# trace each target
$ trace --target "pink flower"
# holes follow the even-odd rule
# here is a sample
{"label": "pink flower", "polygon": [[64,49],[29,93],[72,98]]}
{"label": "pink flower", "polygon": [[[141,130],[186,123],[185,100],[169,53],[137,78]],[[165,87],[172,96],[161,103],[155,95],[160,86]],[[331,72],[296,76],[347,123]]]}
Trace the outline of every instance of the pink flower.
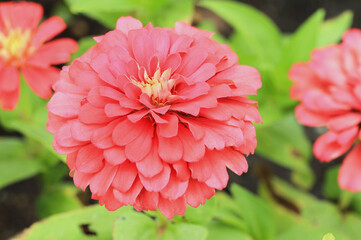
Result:
{"label": "pink flower", "polygon": [[[315,50],[312,54],[312,58],[309,62],[295,64],[290,71],[289,76],[295,83],[291,90],[291,97],[302,102],[295,108],[296,116],[301,123],[308,126],[326,126],[329,131],[318,138],[315,143],[313,149],[316,157],[323,161],[330,161],[346,153],[360,137],[361,109],[361,30],[355,29],[345,32],[342,44],[334,45],[321,49]],[[341,188],[351,191],[361,191],[361,145],[359,142],[345,158],[339,172],[338,180]]]}
{"label": "pink flower", "polygon": [[70,53],[75,52],[77,48],[77,43],[73,40],[64,38],[55,40],[51,42],[47,42],[65,29],[66,25],[60,17],[52,17],[46,20],[38,27],[37,26],[43,15],[43,10],[40,4],[29,2],[4,2],[0,4],[0,107],[6,110],[11,110],[15,108],[18,102],[19,97],[20,71],[32,90],[39,96],[43,98],[49,98],[52,93],[51,85],[59,78],[59,70],[51,65],[61,64],[70,60]]}
{"label": "pink flower", "polygon": [[237,64],[237,56],[225,45],[219,44],[210,38],[212,33],[199,30],[181,22],[175,24],[174,30],[167,28],[155,28],[150,24],[143,28],[141,22],[131,17],[123,17],[118,20],[116,29],[96,39],[98,43],[81,57],[77,59],[68,67],[63,68],[60,80],[54,86],[55,93],[48,105],[49,115],[48,130],[55,135],[53,146],[59,154],[67,154],[67,162],[77,187],[84,189],[89,185],[93,197],[108,209],[113,210],[125,205],[132,205],[138,210],[159,210],[168,218],[185,212],[187,204],[196,208],[214,195],[214,189],[224,189],[228,180],[227,167],[238,174],[247,171],[247,164],[244,154],[253,153],[256,146],[255,130],[252,121],[261,122],[256,103],[246,98],[246,94],[256,94],[256,90],[261,86],[260,75],[254,68]]}

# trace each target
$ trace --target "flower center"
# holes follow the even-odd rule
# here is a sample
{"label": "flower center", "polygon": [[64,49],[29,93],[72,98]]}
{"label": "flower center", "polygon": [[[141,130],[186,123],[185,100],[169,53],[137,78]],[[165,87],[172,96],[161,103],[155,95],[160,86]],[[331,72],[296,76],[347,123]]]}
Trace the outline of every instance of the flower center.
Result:
{"label": "flower center", "polygon": [[154,73],[153,77],[148,76],[147,71],[144,71],[144,80],[142,79],[141,81],[134,79],[131,80],[133,84],[139,87],[143,93],[145,93],[151,98],[153,105],[165,105],[168,101],[172,95],[172,90],[175,84],[175,79],[170,79],[171,75],[171,69],[167,69],[162,74],[159,67],[155,73]]}
{"label": "flower center", "polygon": [[31,37],[31,31],[27,30],[23,31],[22,29],[18,28],[17,29],[13,29],[9,31],[7,35],[1,32],[0,33],[0,58],[4,59],[7,62],[13,65],[20,65],[24,58],[30,55],[34,52],[34,48],[30,47]]}

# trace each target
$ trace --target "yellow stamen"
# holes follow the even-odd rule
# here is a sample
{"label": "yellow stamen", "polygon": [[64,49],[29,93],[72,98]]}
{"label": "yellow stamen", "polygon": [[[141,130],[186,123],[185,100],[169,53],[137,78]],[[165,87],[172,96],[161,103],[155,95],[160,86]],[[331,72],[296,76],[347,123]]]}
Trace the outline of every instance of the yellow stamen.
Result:
{"label": "yellow stamen", "polygon": [[162,74],[160,69],[159,67],[155,73],[154,73],[153,77],[149,77],[146,71],[144,73],[144,81],[139,81],[135,79],[132,79],[132,83],[137,86],[141,89],[143,93],[145,93],[150,96],[154,104],[158,105],[162,105],[166,104],[168,97],[172,95],[172,90],[175,84],[175,80],[174,79],[170,79],[171,75],[171,69],[167,69]]}
{"label": "yellow stamen", "polygon": [[9,31],[6,35],[2,32],[0,32],[0,58],[4,59],[7,62],[14,65],[19,65],[25,58],[30,56],[34,52],[35,48],[30,46],[32,34],[30,30],[25,30],[24,32],[21,28],[17,28]]}

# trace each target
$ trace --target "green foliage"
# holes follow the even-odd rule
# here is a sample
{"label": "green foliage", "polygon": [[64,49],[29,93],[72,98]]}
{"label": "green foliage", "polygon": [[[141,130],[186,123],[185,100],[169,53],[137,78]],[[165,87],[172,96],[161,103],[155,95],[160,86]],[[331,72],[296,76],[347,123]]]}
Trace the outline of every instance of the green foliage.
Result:
{"label": "green foliage", "polygon": [[79,13],[84,14],[100,22],[110,28],[114,28],[117,20],[120,16],[132,16],[138,18],[145,24],[152,22],[154,25],[162,27],[169,26],[167,27],[173,26],[176,21],[183,21],[190,22],[194,8],[193,0],[159,0],[155,1],[141,0],[109,0],[105,1],[91,0],[65,0],[72,13],[77,14]]}
{"label": "green foliage", "polygon": [[339,42],[341,39],[341,37],[346,30],[350,28],[352,24],[353,14],[351,11],[345,11],[345,12],[341,14],[337,17],[326,21],[322,24],[317,41],[317,46],[320,47]]}
{"label": "green foliage", "polygon": [[27,151],[26,146],[24,142],[18,139],[14,138],[0,138],[0,189],[16,182],[33,176],[39,173],[43,168],[41,162],[37,161],[36,157],[29,151]]}
{"label": "green foliage", "polygon": [[46,122],[48,118],[48,113],[46,107],[47,102],[35,95],[35,93],[31,90],[23,79],[21,79],[20,98],[19,103],[16,108],[12,111],[4,111],[0,110],[0,122],[4,128],[10,131],[17,131],[21,133],[28,138],[36,141],[46,148],[49,152],[53,154],[53,157],[48,159],[53,161],[54,157],[57,159],[62,158],[60,159],[65,160],[65,156],[58,155],[53,148],[52,143],[53,135],[46,130]]}
{"label": "green foliage", "polygon": [[65,213],[51,216],[51,217],[34,224],[20,235],[14,238],[20,240],[33,240],[46,239],[59,240],[68,239],[81,240],[90,238],[84,233],[83,228],[86,228],[97,235],[91,235],[91,239],[112,239],[112,232],[113,222],[123,213],[130,211],[130,208],[124,207],[117,211],[111,212],[100,206],[93,206]]}
{"label": "green foliage", "polygon": [[86,52],[93,46],[97,43],[96,42],[93,38],[94,37],[84,37],[78,41],[78,48],[77,52],[72,55],[72,57],[71,61],[72,61],[81,56]]}

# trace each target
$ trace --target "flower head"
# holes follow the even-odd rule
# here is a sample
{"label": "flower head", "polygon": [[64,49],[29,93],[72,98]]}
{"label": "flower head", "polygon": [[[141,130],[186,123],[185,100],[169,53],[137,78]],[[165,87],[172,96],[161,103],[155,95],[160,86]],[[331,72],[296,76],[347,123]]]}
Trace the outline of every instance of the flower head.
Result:
{"label": "flower head", "polygon": [[65,29],[66,25],[60,17],[52,17],[43,22],[38,28],[37,26],[41,19],[43,10],[40,4],[29,2],[4,2],[0,4],[0,107],[7,110],[11,110],[16,107],[19,97],[19,86],[20,78],[19,73],[21,72],[32,90],[38,95],[43,98],[49,98],[52,93],[51,86],[59,78],[59,70],[51,65],[60,64],[64,63],[70,60],[70,53],[74,52],[77,48],[77,44],[74,40],[68,39],[59,39],[51,42],[47,42]]}
{"label": "flower head", "polygon": [[55,93],[48,105],[49,115],[48,130],[56,135],[53,144],[58,153],[67,155],[67,162],[77,187],[84,189],[89,185],[93,197],[110,210],[114,210],[124,205],[132,205],[138,210],[154,210],[158,208],[168,218],[185,212],[187,204],[196,207],[214,195],[214,189],[223,189],[228,183],[227,167],[238,174],[247,171],[247,163],[243,154],[253,153],[256,145],[255,131],[252,121],[257,122],[261,121],[255,102],[246,98],[246,94],[254,94],[261,85],[259,72],[251,67],[238,65],[237,56],[225,45],[221,45],[210,38],[211,33],[199,30],[181,22],[176,23],[174,29],[164,28],[155,28],[150,24],[144,28],[139,20],[129,17],[123,17],[118,20],[116,30],[96,38],[97,44],[81,57],[77,59],[68,67],[64,67],[61,74],[61,80],[54,85]]}
{"label": "flower head", "polygon": [[[357,29],[353,29],[348,31],[344,34],[342,43],[315,50],[310,61],[305,63],[298,63],[293,66],[289,74],[290,78],[295,82],[291,90],[291,97],[302,102],[296,108],[296,116],[301,123],[308,126],[325,126],[330,130],[318,138],[315,143],[313,149],[316,157],[323,161],[330,161],[346,153],[360,137],[361,107],[361,31]],[[342,188],[352,191],[361,191],[361,145],[359,142],[345,158],[340,170],[338,178],[339,183]]]}

